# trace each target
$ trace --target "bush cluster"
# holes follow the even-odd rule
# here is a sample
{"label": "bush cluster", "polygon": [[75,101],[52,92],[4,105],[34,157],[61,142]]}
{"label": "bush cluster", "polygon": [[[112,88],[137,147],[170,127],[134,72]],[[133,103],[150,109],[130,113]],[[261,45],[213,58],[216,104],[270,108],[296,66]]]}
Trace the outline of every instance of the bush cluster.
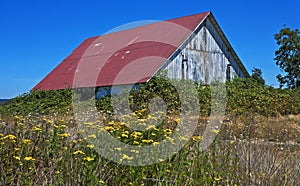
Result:
{"label": "bush cluster", "polygon": [[[284,89],[274,88],[270,86],[263,85],[252,79],[243,79],[238,78],[226,83],[226,100],[218,104],[226,104],[226,114],[237,116],[253,114],[265,116],[274,116],[296,114],[300,114],[300,89]],[[27,117],[33,115],[62,114],[71,113],[72,107],[72,89],[65,89],[67,90],[37,91],[21,95],[0,106],[0,116],[5,117],[19,115]],[[146,84],[140,85],[139,90],[131,90],[129,94],[129,99],[130,109],[134,111],[147,109],[151,100],[156,97],[160,97],[165,102],[168,113],[177,114],[181,111],[181,102],[177,90],[174,86],[164,79],[155,78]],[[212,110],[217,108],[211,103],[212,97],[212,89],[219,86],[196,85],[199,102],[193,104],[198,104],[202,116],[208,116]],[[95,105],[102,111],[113,113],[113,109],[110,95],[100,100],[96,100]],[[177,81],[177,86],[183,87],[183,94],[187,95],[192,94],[189,88],[185,88],[186,84],[193,83],[188,81],[181,82]],[[187,101],[192,102],[193,97],[186,96]],[[121,97],[121,99],[128,99],[128,97]],[[213,91],[218,94],[218,90]],[[148,110],[145,115],[150,112]]]}
{"label": "bush cluster", "polygon": [[267,86],[259,84],[258,82],[252,79],[234,79],[233,81],[227,84],[227,113],[235,115],[248,115],[255,114],[265,116],[274,116],[296,114],[300,114],[300,89],[280,89]]}

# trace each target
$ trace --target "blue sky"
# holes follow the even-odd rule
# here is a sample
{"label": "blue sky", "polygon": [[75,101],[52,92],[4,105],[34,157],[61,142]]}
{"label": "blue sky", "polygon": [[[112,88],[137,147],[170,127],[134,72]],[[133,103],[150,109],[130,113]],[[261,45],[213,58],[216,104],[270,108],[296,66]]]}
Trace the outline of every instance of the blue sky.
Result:
{"label": "blue sky", "polygon": [[130,0],[126,1],[72,0],[1,0],[0,5],[0,42],[0,61],[1,65],[0,82],[0,98],[11,98],[28,91],[43,78],[66,57],[86,38],[103,34],[112,29],[121,25],[136,21],[147,20],[164,20],[211,10],[235,50],[250,73],[253,67],[261,68],[267,85],[278,86],[275,76],[280,72],[273,59],[277,47],[273,35],[281,29],[285,23],[290,28],[300,28],[300,0],[287,0],[283,1],[275,0],[246,0],[160,0],[142,1]]}

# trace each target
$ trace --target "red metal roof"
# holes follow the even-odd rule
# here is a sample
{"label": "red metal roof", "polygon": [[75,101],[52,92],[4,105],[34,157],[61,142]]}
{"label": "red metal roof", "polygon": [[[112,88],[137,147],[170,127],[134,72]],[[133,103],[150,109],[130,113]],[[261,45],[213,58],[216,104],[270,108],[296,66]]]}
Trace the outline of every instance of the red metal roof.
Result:
{"label": "red metal roof", "polygon": [[87,39],[77,48],[61,63],[40,82],[32,89],[54,90],[58,89],[115,85],[140,83],[145,82],[151,78],[170,57],[194,31],[197,27],[211,12],[204,12],[206,13],[197,14],[147,25],[127,30],[90,38]]}

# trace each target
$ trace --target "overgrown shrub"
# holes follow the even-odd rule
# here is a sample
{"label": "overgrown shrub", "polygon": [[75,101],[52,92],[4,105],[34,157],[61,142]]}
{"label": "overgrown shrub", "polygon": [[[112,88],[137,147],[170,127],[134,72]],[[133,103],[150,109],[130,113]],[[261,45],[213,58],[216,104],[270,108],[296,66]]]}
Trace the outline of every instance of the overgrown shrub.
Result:
{"label": "overgrown shrub", "polygon": [[296,89],[293,90],[289,89],[278,89],[260,84],[255,81],[251,79],[243,79],[237,78],[231,82],[227,83],[227,113],[235,115],[246,115],[253,114],[267,116],[273,116],[295,114],[300,114],[300,91]]}
{"label": "overgrown shrub", "polygon": [[[227,114],[239,116],[253,114],[265,116],[274,116],[294,114],[300,114],[300,89],[279,89],[257,83],[254,79],[245,79],[237,78],[229,82],[226,83],[227,99],[224,103],[226,106],[226,112]],[[15,115],[30,116],[35,114],[46,115],[52,113],[60,114],[71,113],[72,105],[72,90],[67,89],[65,90],[37,91],[26,93],[11,100],[0,107],[0,114],[3,117],[7,117]],[[146,84],[141,84],[140,89],[138,90],[132,90],[129,95],[129,101],[130,107],[133,111],[147,109],[150,103],[149,101],[155,97],[160,97],[165,102],[169,113],[178,114],[182,108],[179,95],[175,87],[166,80],[158,78],[155,78]],[[218,86],[196,85],[197,88],[199,103],[194,103],[199,105],[201,114],[203,116],[208,116],[211,111],[211,90]],[[100,100],[95,101],[95,105],[101,110],[113,113],[113,109],[110,95]],[[185,81],[174,81],[177,87],[180,86],[185,90],[184,94],[189,95],[190,93],[188,88],[185,89],[186,84],[193,82]],[[190,98],[186,95],[186,99],[192,99],[192,97]],[[123,97],[120,99],[127,99],[127,97]]]}
{"label": "overgrown shrub", "polygon": [[59,114],[63,114],[70,113],[72,100],[72,91],[69,89],[64,89],[66,90],[37,91],[25,93],[10,100],[6,103],[0,107],[0,115],[3,117],[11,117],[16,115],[29,117],[33,115],[38,115]]}

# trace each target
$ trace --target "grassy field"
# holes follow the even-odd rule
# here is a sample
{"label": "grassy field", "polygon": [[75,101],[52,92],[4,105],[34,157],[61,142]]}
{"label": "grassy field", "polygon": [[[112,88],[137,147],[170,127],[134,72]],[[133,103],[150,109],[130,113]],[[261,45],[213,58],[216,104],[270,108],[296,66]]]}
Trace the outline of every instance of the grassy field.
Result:
{"label": "grassy field", "polygon": [[[74,115],[70,98],[71,94],[68,90],[59,92],[37,92],[21,96],[0,107],[0,185],[300,185],[300,133],[299,96],[291,91],[275,90],[269,88],[259,87],[248,82],[242,81],[228,85],[230,93],[228,97],[227,111],[222,127],[209,131],[218,135],[206,150],[202,151],[201,146],[205,129],[209,121],[209,108],[205,108],[209,103],[209,97],[205,97],[209,91],[204,88],[200,88],[202,113],[197,130],[191,138],[183,135],[178,137],[186,144],[181,150],[155,164],[143,166],[132,166],[126,165],[134,161],[140,152],[136,150],[116,156],[124,147],[116,148],[112,150],[119,162],[115,162],[107,158],[100,156],[93,140],[102,140],[98,138],[103,132],[109,132],[111,136],[124,143],[141,147],[152,145],[157,145],[165,141],[172,147],[174,141],[172,134],[181,121],[175,113],[170,112],[161,123],[161,125],[153,126],[142,132],[129,129],[128,125],[137,122],[130,119],[123,121],[118,120],[110,111],[110,106],[104,101],[98,104],[100,108],[98,120],[84,123],[85,129],[93,132],[86,135],[84,130],[79,128]],[[142,123],[158,119],[143,110],[137,109],[133,114]],[[245,90],[239,86],[251,87]],[[249,99],[255,96],[255,100]],[[274,104],[268,105],[269,101]],[[100,110],[105,107],[106,111]],[[244,102],[242,98],[247,98]]]}

